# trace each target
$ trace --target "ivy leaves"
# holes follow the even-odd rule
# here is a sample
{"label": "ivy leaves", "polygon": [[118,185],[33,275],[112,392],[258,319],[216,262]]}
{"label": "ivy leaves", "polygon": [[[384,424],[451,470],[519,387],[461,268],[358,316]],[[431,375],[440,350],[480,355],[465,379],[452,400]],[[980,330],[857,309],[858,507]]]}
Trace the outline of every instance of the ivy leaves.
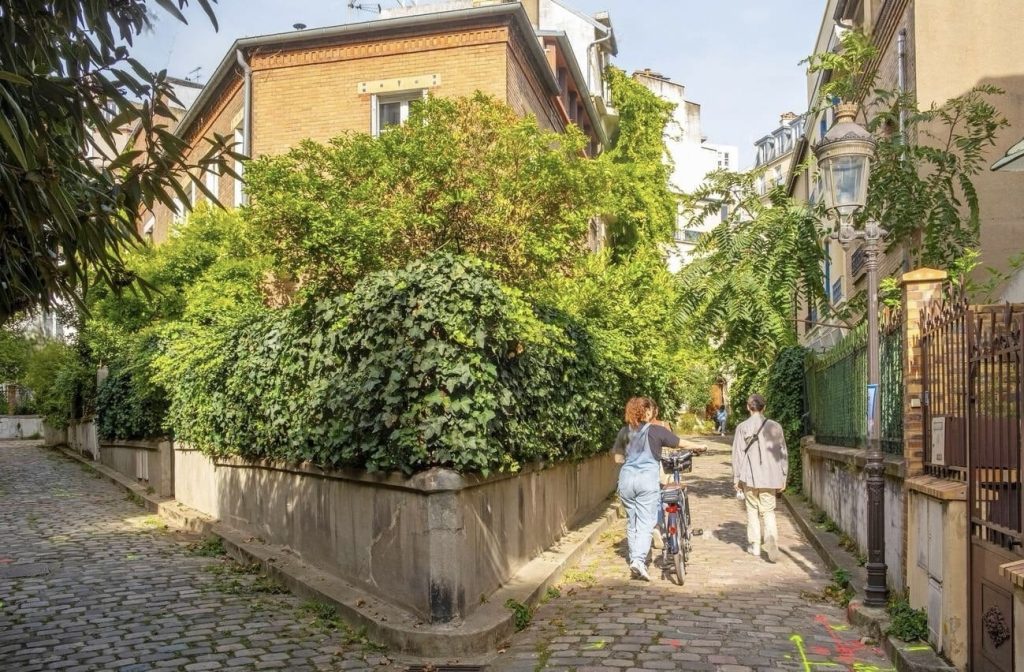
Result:
{"label": "ivy leaves", "polygon": [[606,447],[616,429],[620,391],[613,373],[600,365],[590,335],[577,322],[556,311],[535,309],[520,293],[495,281],[496,269],[479,261],[441,252],[398,271],[377,272],[360,281],[352,291],[253,319],[240,320],[222,337],[205,331],[179,335],[171,356],[162,360],[164,379],[172,396],[170,420],[179,438],[211,453],[312,462],[326,467],[355,466],[375,470],[415,471],[440,466],[471,472],[510,471],[527,462],[589,455]]}

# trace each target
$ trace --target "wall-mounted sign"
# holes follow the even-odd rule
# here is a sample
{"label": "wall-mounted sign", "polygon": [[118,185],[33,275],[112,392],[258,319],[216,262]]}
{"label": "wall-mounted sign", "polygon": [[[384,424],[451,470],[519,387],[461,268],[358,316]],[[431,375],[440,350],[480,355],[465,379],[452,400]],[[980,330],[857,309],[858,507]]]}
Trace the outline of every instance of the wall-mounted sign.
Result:
{"label": "wall-mounted sign", "polygon": [[869,384],[867,387],[867,406],[866,410],[867,416],[867,436],[871,438],[874,425],[878,417],[878,390],[879,386],[876,384]]}
{"label": "wall-mounted sign", "polygon": [[936,465],[945,466],[945,447],[946,425],[946,417],[941,416],[931,418],[931,450],[930,463]]}

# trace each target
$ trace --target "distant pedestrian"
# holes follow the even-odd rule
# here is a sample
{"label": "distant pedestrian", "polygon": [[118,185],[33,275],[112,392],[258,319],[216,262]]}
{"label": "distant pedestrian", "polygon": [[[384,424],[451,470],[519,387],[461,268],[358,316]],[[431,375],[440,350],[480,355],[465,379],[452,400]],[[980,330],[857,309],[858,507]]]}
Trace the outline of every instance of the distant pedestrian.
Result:
{"label": "distant pedestrian", "polygon": [[728,416],[727,410],[725,405],[720,405],[716,414],[716,418],[719,436],[725,436],[726,425]]}
{"label": "distant pedestrian", "polygon": [[618,492],[627,514],[627,539],[629,555],[629,566],[633,577],[648,581],[647,558],[652,542],[652,529],[656,525],[660,503],[660,483],[662,447],[678,447],[680,439],[666,428],[652,423],[656,416],[656,405],[649,399],[634,396],[627,404],[625,410],[626,426],[621,429],[611,451],[623,465],[619,475]]}
{"label": "distant pedestrian", "polygon": [[744,496],[748,520],[747,528],[748,550],[753,556],[760,557],[762,542],[770,563],[778,560],[778,535],[775,511],[777,493],[786,487],[788,472],[788,454],[782,426],[764,416],[765,400],[760,394],[752,394],[747,401],[747,408],[752,416],[737,426],[733,443],[732,458],[734,488]]}

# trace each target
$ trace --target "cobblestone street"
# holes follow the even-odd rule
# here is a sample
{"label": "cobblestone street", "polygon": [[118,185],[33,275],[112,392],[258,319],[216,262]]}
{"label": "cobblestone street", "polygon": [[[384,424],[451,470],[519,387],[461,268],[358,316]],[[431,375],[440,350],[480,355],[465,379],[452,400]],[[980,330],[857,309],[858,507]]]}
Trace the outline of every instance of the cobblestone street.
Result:
{"label": "cobblestone street", "polygon": [[710,451],[694,460],[694,474],[684,476],[690,491],[694,527],[704,529],[704,536],[695,538],[685,586],[674,585],[653,567],[651,584],[630,579],[625,559],[624,525],[614,528],[568,573],[559,593],[536,611],[532,625],[518,636],[494,667],[512,672],[536,670],[570,670],[590,672],[631,669],[700,670],[727,672],[771,670],[882,672],[893,668],[879,648],[861,643],[861,635],[848,626],[842,609],[810,599],[805,593],[821,592],[830,578],[815,551],[803,539],[780,501],[779,520],[781,559],[774,565],[746,554],[745,512],[732,493],[729,446],[709,441]]}
{"label": "cobblestone street", "polygon": [[66,670],[72,672],[167,670],[291,670],[402,669],[333,619],[332,614],[303,602],[245,568],[222,557],[203,557],[195,552],[216,553],[216,548],[192,546],[197,539],[166,531],[160,521],[126,499],[122,491],[82,466],[30,442],[0,442],[0,671]]}
{"label": "cobblestone street", "polygon": [[[247,568],[215,555],[217,550],[167,528],[90,470],[31,442],[0,442],[0,667],[5,671],[62,670],[260,670],[406,669],[322,610],[302,602]],[[629,579],[623,558],[624,530],[616,526],[567,573],[560,590],[537,609],[532,622],[491,665],[494,671],[660,669],[737,671],[748,670],[849,670],[875,672],[892,669],[883,654],[847,626],[841,609],[813,601],[804,593],[821,591],[829,579],[820,561],[780,509],[782,559],[776,566],[745,554],[744,512],[731,494],[727,447],[713,442],[709,454],[695,459],[695,472],[689,478],[695,526],[705,530],[695,541],[685,587],[676,586],[653,571],[650,585]]]}

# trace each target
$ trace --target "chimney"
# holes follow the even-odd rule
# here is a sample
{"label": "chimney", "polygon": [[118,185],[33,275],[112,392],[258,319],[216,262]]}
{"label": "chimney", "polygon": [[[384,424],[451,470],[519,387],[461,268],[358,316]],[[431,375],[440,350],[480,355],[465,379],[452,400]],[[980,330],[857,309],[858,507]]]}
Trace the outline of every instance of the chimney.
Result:
{"label": "chimney", "polygon": [[540,11],[540,0],[521,0],[522,3],[529,17],[531,24],[535,27],[539,27]]}
{"label": "chimney", "polygon": [[785,125],[789,122],[793,121],[799,116],[792,112],[787,112],[782,114],[780,118],[780,125]]}

